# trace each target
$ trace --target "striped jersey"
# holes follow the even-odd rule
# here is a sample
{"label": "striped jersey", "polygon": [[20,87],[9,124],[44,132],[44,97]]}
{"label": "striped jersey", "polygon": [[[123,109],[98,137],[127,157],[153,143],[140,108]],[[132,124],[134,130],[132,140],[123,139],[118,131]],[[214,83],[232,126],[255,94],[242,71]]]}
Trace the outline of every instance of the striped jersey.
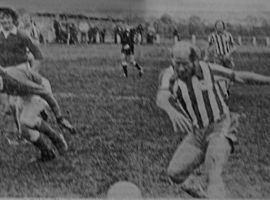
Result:
{"label": "striped jersey", "polygon": [[221,119],[222,115],[229,113],[229,109],[226,103],[225,104],[224,94],[222,91],[220,84],[220,80],[234,80],[234,72],[230,69],[225,68],[216,64],[211,64],[204,62],[200,62],[200,73],[195,74],[190,79],[184,80],[178,78],[173,81],[172,80],[173,75],[171,66],[164,74],[164,76],[171,77],[169,82],[169,87],[175,98],[184,115],[192,121],[193,125],[197,127],[202,128],[206,127],[214,122],[216,122]]}
{"label": "striped jersey", "polygon": [[230,53],[231,49],[234,45],[234,41],[232,36],[229,32],[225,31],[223,32],[225,33],[219,34],[217,32],[213,32],[209,37],[208,39],[209,45],[213,45],[214,44],[216,48],[216,51],[217,55],[225,55],[229,53]]}

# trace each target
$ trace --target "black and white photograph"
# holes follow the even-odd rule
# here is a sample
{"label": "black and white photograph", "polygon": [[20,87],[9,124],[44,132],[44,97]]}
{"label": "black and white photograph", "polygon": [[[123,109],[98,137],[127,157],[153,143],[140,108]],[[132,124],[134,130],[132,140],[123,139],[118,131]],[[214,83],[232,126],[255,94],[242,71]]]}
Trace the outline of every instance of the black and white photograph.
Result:
{"label": "black and white photograph", "polygon": [[270,199],[270,15],[270,0],[265,0],[1,0],[0,5],[0,198],[25,199],[33,198],[60,199],[265,199]]}

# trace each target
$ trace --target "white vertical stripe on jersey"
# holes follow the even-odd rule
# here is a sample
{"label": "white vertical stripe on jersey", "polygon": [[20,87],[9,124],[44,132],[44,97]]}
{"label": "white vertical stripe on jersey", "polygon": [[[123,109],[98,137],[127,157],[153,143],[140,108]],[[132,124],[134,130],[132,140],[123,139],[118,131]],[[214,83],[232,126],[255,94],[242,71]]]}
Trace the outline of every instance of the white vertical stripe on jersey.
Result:
{"label": "white vertical stripe on jersey", "polygon": [[223,43],[224,39],[222,34],[221,36],[217,34],[216,33],[217,40],[218,38],[219,48],[219,53],[220,55],[224,55],[225,54],[224,49],[224,41]]}
{"label": "white vertical stripe on jersey", "polygon": [[201,68],[203,72],[204,78],[207,82],[207,84],[210,84],[208,88],[208,96],[210,103],[214,118],[214,121],[218,121],[216,120],[220,119],[220,115],[221,111],[219,109],[215,95],[213,91],[213,87],[211,73],[209,67],[208,68],[207,64],[201,63]]}
{"label": "white vertical stripe on jersey", "polygon": [[214,84],[219,98],[221,102],[223,109],[224,113],[227,114],[229,113],[229,109],[225,102],[224,101],[223,96],[222,98],[221,92],[217,84],[219,83],[216,83]]}

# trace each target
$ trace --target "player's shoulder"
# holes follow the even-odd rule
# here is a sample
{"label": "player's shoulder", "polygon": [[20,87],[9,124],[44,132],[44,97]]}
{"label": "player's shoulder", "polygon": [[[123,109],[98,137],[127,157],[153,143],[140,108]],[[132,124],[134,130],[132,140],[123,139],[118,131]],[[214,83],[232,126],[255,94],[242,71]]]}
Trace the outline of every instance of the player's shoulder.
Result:
{"label": "player's shoulder", "polygon": [[228,38],[232,37],[232,34],[229,32],[225,30],[224,33],[224,35]]}
{"label": "player's shoulder", "polygon": [[172,78],[174,74],[174,70],[172,66],[168,66],[170,67],[166,68],[160,72],[159,79],[159,88],[162,89],[169,89],[170,85],[171,79]]}
{"label": "player's shoulder", "polygon": [[173,66],[170,66],[164,69],[160,72],[160,76],[162,76],[167,75],[167,76],[171,75],[171,77],[174,73],[174,69]]}

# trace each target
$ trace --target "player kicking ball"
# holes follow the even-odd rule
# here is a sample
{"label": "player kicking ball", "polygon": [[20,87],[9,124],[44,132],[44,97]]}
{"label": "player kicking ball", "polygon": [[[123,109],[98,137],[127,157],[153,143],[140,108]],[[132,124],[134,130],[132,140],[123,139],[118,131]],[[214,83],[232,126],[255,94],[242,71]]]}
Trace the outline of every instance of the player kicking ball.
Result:
{"label": "player kicking ball", "polygon": [[125,77],[128,77],[128,73],[127,66],[129,61],[134,67],[136,67],[139,71],[139,75],[141,78],[143,74],[143,70],[141,66],[135,61],[134,56],[134,45],[135,41],[134,40],[135,34],[135,30],[131,30],[128,24],[125,24],[125,29],[122,34],[121,37],[121,42],[122,46],[121,53],[121,63]]}

